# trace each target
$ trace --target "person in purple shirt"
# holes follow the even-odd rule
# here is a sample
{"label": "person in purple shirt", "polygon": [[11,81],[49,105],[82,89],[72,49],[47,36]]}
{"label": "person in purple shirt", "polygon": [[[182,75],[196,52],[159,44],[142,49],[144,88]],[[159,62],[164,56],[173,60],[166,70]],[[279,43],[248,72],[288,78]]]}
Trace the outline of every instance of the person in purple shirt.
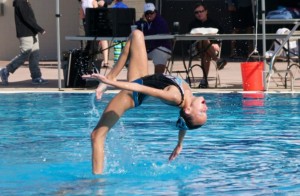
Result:
{"label": "person in purple shirt", "polygon": [[[144,6],[144,15],[142,19],[136,22],[137,28],[143,32],[145,36],[149,35],[162,34],[170,34],[170,33],[167,22],[157,11],[153,3],[146,3]],[[146,46],[148,59],[152,60],[155,67],[154,71],[156,72],[154,73],[164,73],[168,59],[171,57],[171,40],[146,40]]]}
{"label": "person in purple shirt", "polygon": [[114,8],[128,8],[128,7],[124,2],[123,4],[123,0],[115,0],[114,2],[116,3],[111,7]]}

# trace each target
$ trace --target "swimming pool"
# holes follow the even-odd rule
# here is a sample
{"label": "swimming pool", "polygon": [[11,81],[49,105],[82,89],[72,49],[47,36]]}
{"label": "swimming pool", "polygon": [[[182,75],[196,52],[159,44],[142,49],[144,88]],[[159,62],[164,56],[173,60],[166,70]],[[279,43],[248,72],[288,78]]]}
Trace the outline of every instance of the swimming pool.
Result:
{"label": "swimming pool", "polygon": [[174,108],[151,99],[138,108],[127,112],[115,127],[109,133],[106,145],[107,151],[106,158],[105,175],[95,176],[91,174],[91,158],[90,132],[96,124],[107,102],[112,98],[113,94],[106,94],[102,101],[94,101],[94,94],[54,93],[9,93],[0,95],[0,189],[1,195],[275,195],[298,194],[300,190],[300,134],[299,130],[300,116],[300,94],[267,94],[261,99],[245,99],[244,95],[235,93],[229,94],[204,94],[209,108],[208,115],[209,119],[206,125],[202,127],[200,131],[189,131],[186,136],[182,153],[174,162],[168,163],[167,158],[177,143],[177,131],[173,128],[178,115]]}

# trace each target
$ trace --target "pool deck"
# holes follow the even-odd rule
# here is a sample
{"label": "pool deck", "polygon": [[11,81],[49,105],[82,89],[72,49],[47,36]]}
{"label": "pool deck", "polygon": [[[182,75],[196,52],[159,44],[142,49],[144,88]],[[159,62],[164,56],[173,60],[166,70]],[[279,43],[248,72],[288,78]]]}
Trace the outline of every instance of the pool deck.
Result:
{"label": "pool deck", "polygon": [[[65,88],[64,83],[63,70],[60,70],[62,82],[60,90],[58,84],[58,71],[56,62],[40,62],[43,78],[49,81],[49,83],[44,85],[35,85],[31,84],[30,71],[29,73],[28,64],[22,66],[13,74],[9,75],[9,85],[7,86],[0,85],[0,92],[67,92],[94,92],[95,86],[90,87],[86,88]],[[205,89],[193,88],[193,92],[225,92],[223,93],[232,92],[243,92],[241,70],[240,66],[241,62],[234,61],[230,61],[225,67],[224,69],[219,71],[221,85],[215,88],[215,71],[214,66],[211,66],[209,77],[209,88]],[[291,91],[289,85],[286,90],[283,85],[276,86],[275,82],[270,82],[269,92],[276,93],[300,93],[300,81],[296,80],[295,85],[294,91]],[[174,62],[174,70],[183,70],[182,61],[178,60]],[[127,69],[123,69],[118,78],[120,80],[126,80]],[[149,72],[153,74],[153,65],[151,61],[149,61]],[[8,61],[0,61],[0,68],[4,68]],[[285,68],[287,63],[281,62],[277,64],[277,66]],[[100,73],[108,72],[109,70],[102,69]],[[111,60],[110,65],[114,64]],[[174,72],[173,75],[177,75]]]}

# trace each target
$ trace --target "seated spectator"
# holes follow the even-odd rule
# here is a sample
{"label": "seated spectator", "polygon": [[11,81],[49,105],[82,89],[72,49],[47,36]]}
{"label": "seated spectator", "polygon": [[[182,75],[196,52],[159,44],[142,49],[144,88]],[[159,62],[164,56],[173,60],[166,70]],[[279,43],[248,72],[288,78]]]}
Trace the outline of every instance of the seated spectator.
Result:
{"label": "seated spectator", "polygon": [[[139,29],[143,32],[145,36],[149,35],[162,34],[170,34],[170,33],[167,22],[166,21],[157,11],[153,3],[146,3],[144,6],[144,15],[141,20],[136,23],[138,29]],[[155,73],[164,73],[168,59],[171,57],[171,40],[146,40],[146,47],[147,51],[148,59],[153,60],[153,63],[155,67]]]}
{"label": "seated spectator", "polygon": [[[204,69],[204,76],[200,83],[200,87],[203,88],[208,88],[207,76],[208,76],[210,65],[211,60],[212,60],[216,61],[217,67],[219,70],[223,69],[227,63],[224,59],[219,59],[220,46],[218,41],[202,40],[204,41],[197,42],[197,46],[196,47],[198,51],[201,51],[201,62]],[[222,33],[222,29],[218,23],[212,20],[208,17],[208,11],[204,3],[202,2],[195,5],[194,12],[195,17],[194,20],[190,23],[189,27],[189,31],[190,31],[195,28],[201,28],[199,27],[210,28],[216,28],[220,31],[217,32],[220,34]]]}

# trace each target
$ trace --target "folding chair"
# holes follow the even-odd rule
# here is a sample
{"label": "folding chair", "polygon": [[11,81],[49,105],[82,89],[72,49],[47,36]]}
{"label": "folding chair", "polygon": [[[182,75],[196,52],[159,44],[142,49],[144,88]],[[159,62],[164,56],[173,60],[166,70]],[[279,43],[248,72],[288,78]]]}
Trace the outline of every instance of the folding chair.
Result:
{"label": "folding chair", "polygon": [[[183,78],[186,76],[187,70],[187,66],[186,68],[183,52],[182,50],[182,56],[183,60],[184,70],[173,70],[174,66],[174,61],[175,57],[174,52],[176,43],[176,39],[174,39],[172,43],[172,51],[171,56],[168,60],[167,64],[166,65],[165,73],[168,74],[172,75],[174,73],[178,75],[176,76],[180,75],[181,78]],[[186,73],[183,75],[181,74]],[[183,46],[180,47],[183,48]]]}
{"label": "folding chair", "polygon": [[[195,47],[198,42],[194,42],[196,43],[191,44],[189,50],[189,61],[187,73],[187,80],[189,83],[191,88],[198,88],[200,87],[200,83],[202,78],[206,78],[208,82],[211,78],[207,76],[204,70],[202,61],[203,59],[201,58],[203,53],[211,46],[211,44],[207,46],[207,48],[203,50],[199,50]],[[218,72],[219,70],[216,62],[212,60],[211,62],[215,65],[215,78],[214,76],[215,82],[215,88],[216,88],[221,85],[220,77]],[[220,42],[220,50],[218,54],[219,59],[220,58],[222,49],[222,42]],[[196,63],[193,61],[196,60]]]}
{"label": "folding chair", "polygon": [[[299,54],[298,48],[296,40],[292,40],[290,32],[287,28],[277,29],[277,33],[281,31],[280,35],[281,34],[287,34],[288,38],[286,40],[282,40],[278,39],[274,40],[271,46],[269,51],[267,53],[268,56],[266,58],[267,62],[272,69],[269,72],[267,76],[267,90],[271,79],[275,83],[277,87],[280,86],[284,86],[286,89],[289,81],[293,91],[295,76],[298,78],[300,77]],[[276,63],[281,61],[282,62],[287,62],[287,69],[278,68]],[[277,76],[272,75],[276,74]],[[295,32],[298,33],[300,32]]]}
{"label": "folding chair", "polygon": [[[297,40],[298,44],[298,52],[297,56],[295,56],[291,57],[292,63],[289,64],[287,70],[291,73],[292,73],[294,81],[291,81],[291,84],[297,87],[300,87],[300,49],[299,51],[300,44],[300,40]],[[286,79],[285,84],[287,84],[287,74],[285,78]],[[300,34],[300,32],[295,32],[299,34]],[[285,86],[286,88],[288,87],[286,86]]]}

